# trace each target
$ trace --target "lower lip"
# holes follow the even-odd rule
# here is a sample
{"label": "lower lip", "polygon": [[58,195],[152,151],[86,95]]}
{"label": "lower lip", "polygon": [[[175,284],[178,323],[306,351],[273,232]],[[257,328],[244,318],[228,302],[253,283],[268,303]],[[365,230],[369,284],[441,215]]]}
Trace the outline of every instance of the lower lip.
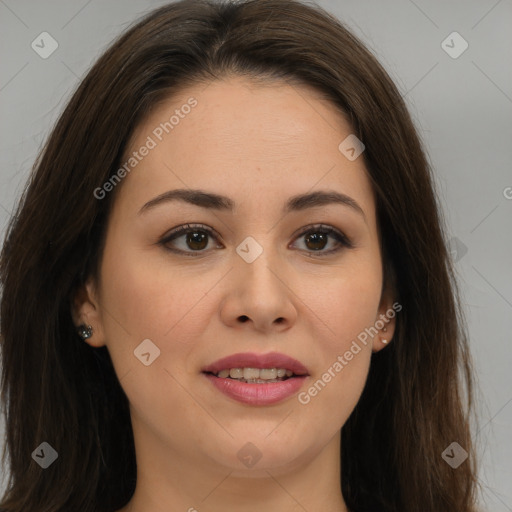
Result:
{"label": "lower lip", "polygon": [[283,381],[271,383],[246,383],[228,378],[219,378],[212,374],[204,374],[217,389],[231,398],[240,402],[255,405],[268,405],[277,403],[296,394],[303,385],[306,376],[299,376],[290,378]]}

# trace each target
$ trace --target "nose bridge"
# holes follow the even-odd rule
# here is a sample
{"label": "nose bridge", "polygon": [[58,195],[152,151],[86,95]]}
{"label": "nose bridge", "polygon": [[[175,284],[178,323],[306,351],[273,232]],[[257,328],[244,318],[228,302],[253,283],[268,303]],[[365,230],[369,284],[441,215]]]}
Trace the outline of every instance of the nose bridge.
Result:
{"label": "nose bridge", "polygon": [[274,296],[283,292],[282,288],[283,284],[277,276],[279,272],[284,272],[283,265],[279,263],[279,257],[271,235],[267,236],[259,236],[260,242],[251,236],[246,238],[237,248],[237,253],[241,260],[237,262],[244,284],[248,287],[255,293],[265,293],[272,291]]}
{"label": "nose bridge", "polygon": [[285,283],[287,274],[286,263],[280,256],[272,236],[259,236],[261,242],[256,240],[256,236],[244,239],[237,247],[232,281],[222,309],[222,315],[225,322],[231,325],[238,325],[249,320],[256,329],[263,331],[270,329],[273,325],[279,325],[283,328],[288,327],[295,321],[297,314],[290,289]]}

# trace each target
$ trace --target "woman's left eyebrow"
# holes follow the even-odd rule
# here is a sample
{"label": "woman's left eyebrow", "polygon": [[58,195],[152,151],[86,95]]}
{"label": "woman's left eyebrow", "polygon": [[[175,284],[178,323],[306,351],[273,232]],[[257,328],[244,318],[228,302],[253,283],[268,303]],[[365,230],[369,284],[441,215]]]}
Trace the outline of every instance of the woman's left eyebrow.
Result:
{"label": "woman's left eyebrow", "polygon": [[[220,210],[232,211],[235,206],[235,202],[231,199],[225,196],[196,189],[176,189],[165,192],[145,203],[138,213],[141,214],[161,204],[176,200],[186,202],[199,207]],[[284,214],[330,204],[340,204],[346,206],[359,213],[363,217],[366,223],[366,217],[362,208],[354,199],[347,195],[336,191],[329,190],[327,191],[316,191],[298,195],[291,197],[287,202],[283,210]]]}

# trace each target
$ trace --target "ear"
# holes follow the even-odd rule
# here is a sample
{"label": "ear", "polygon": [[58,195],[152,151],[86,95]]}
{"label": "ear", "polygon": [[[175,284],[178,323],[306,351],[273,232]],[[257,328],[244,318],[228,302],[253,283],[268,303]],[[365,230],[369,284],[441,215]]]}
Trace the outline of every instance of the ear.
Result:
{"label": "ear", "polygon": [[396,324],[396,315],[402,308],[401,304],[393,300],[393,295],[394,295],[390,289],[385,289],[382,294],[377,316],[374,325],[378,332],[373,339],[372,352],[378,352],[387,346],[392,340],[395,332]]}
{"label": "ear", "polygon": [[82,324],[89,325],[93,328],[92,337],[82,340],[93,347],[100,347],[105,345],[105,340],[102,316],[102,310],[99,301],[96,286],[91,278],[86,283],[79,288],[75,293],[72,304],[72,317],[76,327]]}

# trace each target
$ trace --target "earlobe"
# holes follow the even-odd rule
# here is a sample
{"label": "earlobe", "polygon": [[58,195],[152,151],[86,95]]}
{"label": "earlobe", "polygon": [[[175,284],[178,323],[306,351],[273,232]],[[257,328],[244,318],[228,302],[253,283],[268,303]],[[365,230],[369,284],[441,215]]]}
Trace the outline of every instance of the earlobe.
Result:
{"label": "earlobe", "polygon": [[94,347],[100,347],[105,345],[105,341],[100,304],[97,298],[96,290],[92,280],[89,280],[76,291],[73,298],[72,311],[72,315],[73,321],[76,327],[77,335],[86,343]]}
{"label": "earlobe", "polygon": [[377,353],[392,341],[394,335],[396,324],[396,315],[401,310],[401,306],[398,302],[394,301],[390,294],[383,295],[379,308],[378,314],[375,323],[375,328],[379,331],[374,337],[372,351]]}

